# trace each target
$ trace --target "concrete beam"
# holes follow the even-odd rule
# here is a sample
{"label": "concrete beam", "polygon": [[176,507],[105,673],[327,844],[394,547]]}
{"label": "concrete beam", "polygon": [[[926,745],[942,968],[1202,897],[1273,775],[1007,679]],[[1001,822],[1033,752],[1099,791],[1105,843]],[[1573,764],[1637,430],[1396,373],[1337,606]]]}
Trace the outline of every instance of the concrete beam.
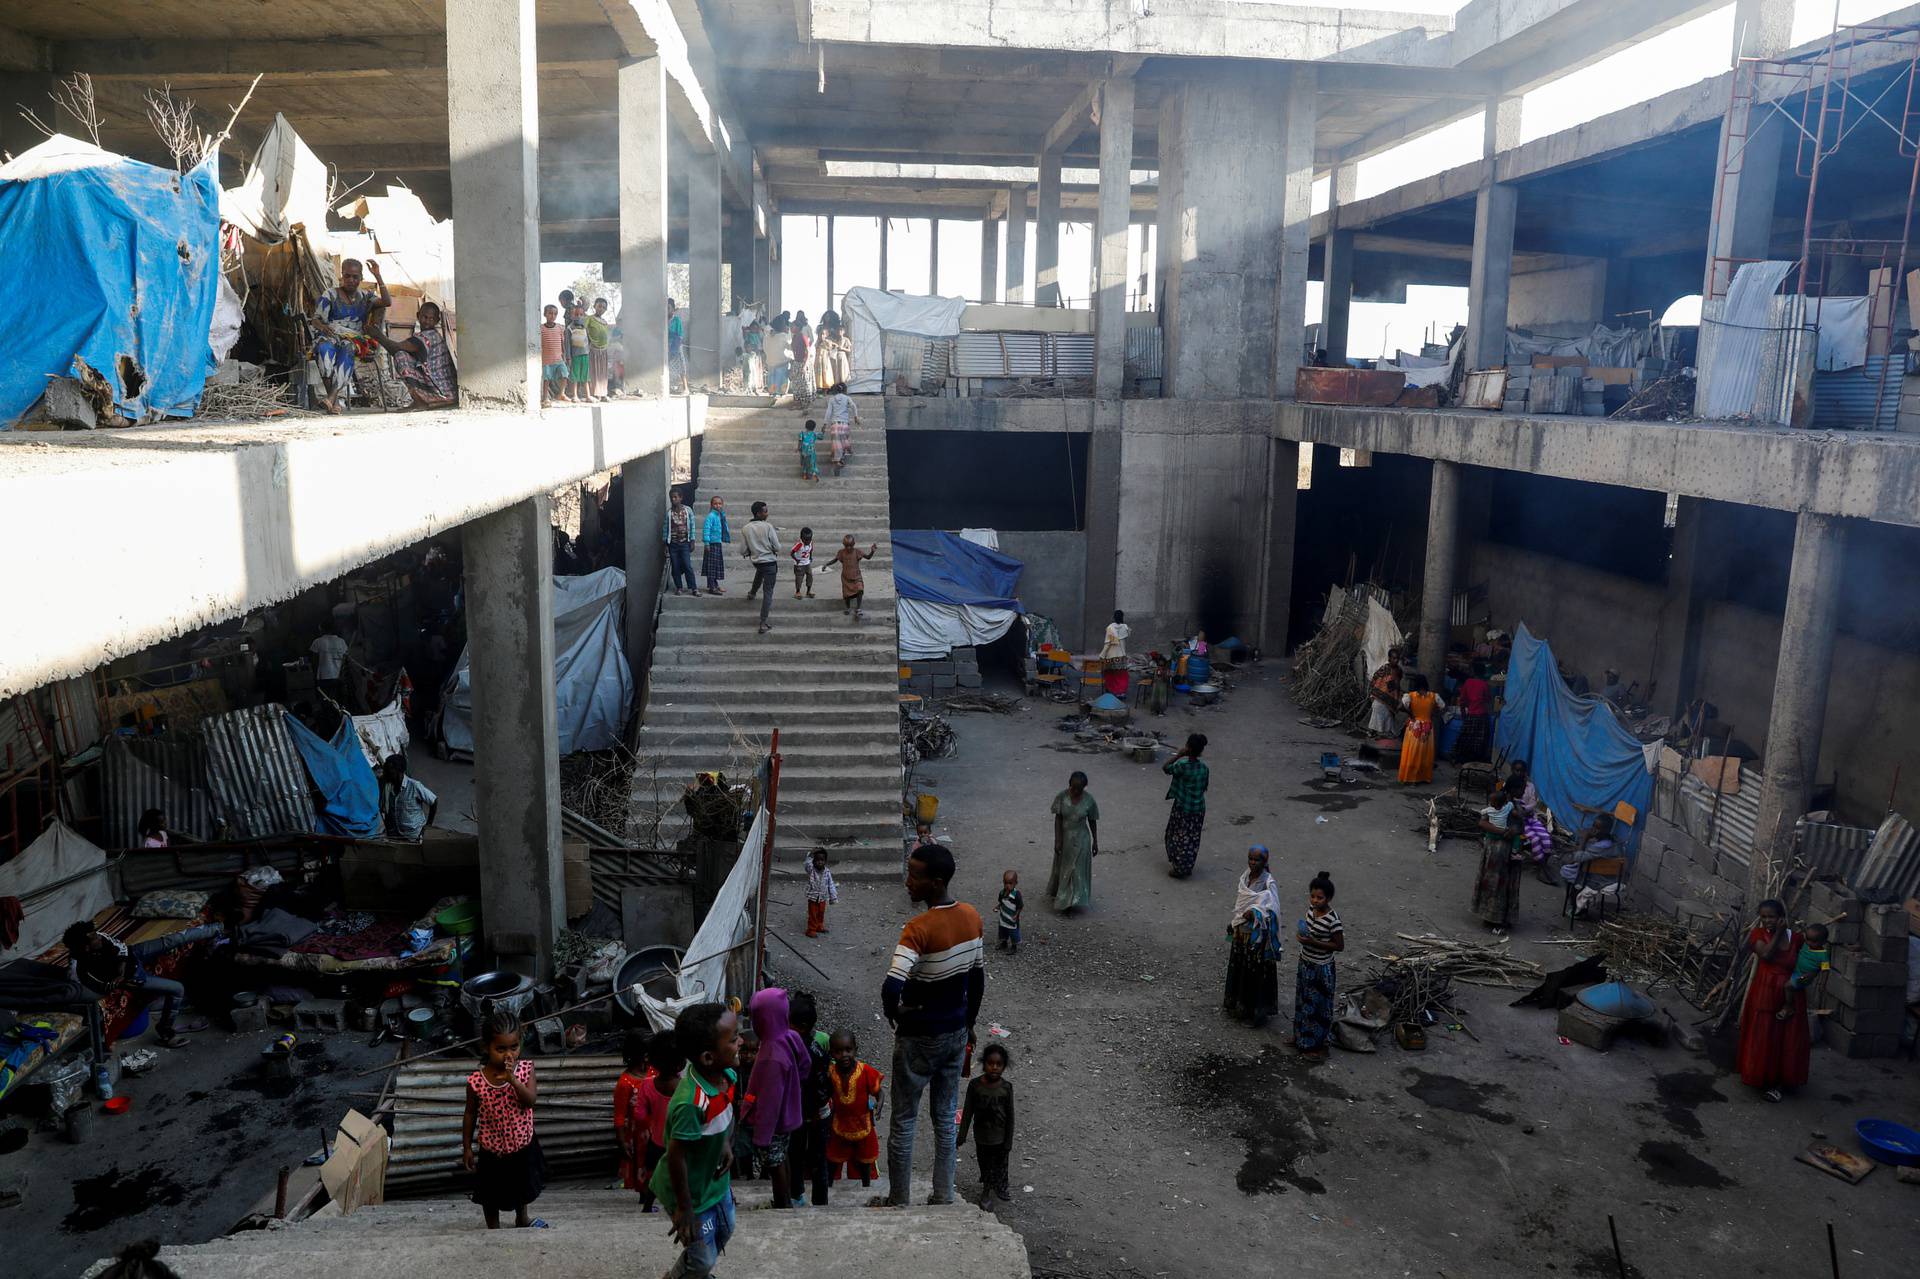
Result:
{"label": "concrete beam", "polygon": [[1306,303],[1309,269],[1314,172],[1314,140],[1317,123],[1317,68],[1295,66],[1288,70],[1280,195],[1280,251],[1276,310],[1273,395],[1280,400],[1292,400],[1298,369],[1305,360]]}
{"label": "concrete beam", "polygon": [[721,158],[723,181],[743,205],[753,200],[752,163],[746,136],[738,117],[725,102],[717,75],[704,78],[695,72],[695,50],[682,24],[682,10],[670,0],[597,0],[630,57],[660,57],[668,82],[668,106],[690,145],[698,152],[717,153]]}
{"label": "concrete beam", "polygon": [[[197,83],[227,80],[243,85],[262,72],[269,82],[284,76],[309,85],[341,80],[382,79],[401,72],[441,80],[447,69],[446,38],[440,31],[411,34],[371,34],[314,38],[258,39],[62,40],[51,45],[52,70],[61,75],[84,71],[98,80],[131,80],[146,83],[185,79]],[[540,27],[537,38],[539,66],[543,72],[582,71],[612,74],[621,50],[603,25]]]}
{"label": "concrete beam", "polygon": [[160,501],[166,512],[133,538],[112,522],[65,522],[61,556],[15,557],[5,577],[12,598],[44,601],[48,607],[0,609],[0,698],[88,672],[116,658],[285,600],[421,540],[695,435],[704,428],[705,400],[627,401],[536,415],[469,411],[299,420],[238,426],[209,422],[86,433],[0,432],[0,537],[23,546],[62,509],[151,509]]}
{"label": "concrete beam", "polygon": [[554,653],[551,509],[548,497],[542,494],[470,523],[465,529],[463,557],[474,741],[474,795],[486,945],[502,966],[543,981],[554,976],[553,948],[565,923]]}
{"label": "concrete beam", "polygon": [[1101,87],[1101,81],[1093,81],[1083,88],[1054,124],[1048,129],[1040,149],[1041,155],[1063,152],[1083,134],[1092,124],[1093,107]]}
{"label": "concrete beam", "polygon": [[1513,269],[1513,247],[1518,191],[1511,185],[1497,184],[1484,187],[1476,198],[1474,237],[1470,278],[1467,357],[1471,369],[1484,369],[1505,365],[1508,307]]}
{"label": "concrete beam", "polygon": [[1529,416],[1449,410],[1404,410],[1297,404],[1278,406],[1274,430],[1281,438],[1384,453],[1396,453],[1781,510],[1862,518],[1920,528],[1920,507],[1911,496],[1920,490],[1920,439],[1882,434],[1841,438],[1828,433],[1752,428],[1710,423],[1648,425],[1579,417]]}
{"label": "concrete beam", "polygon": [[27,35],[8,27],[0,26],[0,72],[44,72],[54,69],[48,42],[37,37]]}

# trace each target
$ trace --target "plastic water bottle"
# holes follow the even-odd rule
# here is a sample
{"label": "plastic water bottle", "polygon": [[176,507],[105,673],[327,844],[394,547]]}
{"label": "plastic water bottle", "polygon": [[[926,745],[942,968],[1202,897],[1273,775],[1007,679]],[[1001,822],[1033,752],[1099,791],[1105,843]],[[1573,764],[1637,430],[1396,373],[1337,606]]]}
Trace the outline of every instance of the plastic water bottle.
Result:
{"label": "plastic water bottle", "polygon": [[115,1095],[109,1069],[105,1063],[97,1063],[94,1069],[94,1080],[97,1094],[102,1101],[109,1100]]}

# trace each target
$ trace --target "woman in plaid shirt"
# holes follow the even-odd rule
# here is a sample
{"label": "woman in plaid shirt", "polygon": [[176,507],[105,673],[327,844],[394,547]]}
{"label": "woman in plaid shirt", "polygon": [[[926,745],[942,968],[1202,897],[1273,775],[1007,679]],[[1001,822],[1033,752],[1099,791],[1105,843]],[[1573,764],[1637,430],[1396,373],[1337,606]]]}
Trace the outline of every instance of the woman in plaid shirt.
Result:
{"label": "woman in plaid shirt", "polygon": [[1191,874],[1198,854],[1205,817],[1205,794],[1208,787],[1209,768],[1200,758],[1207,744],[1205,735],[1196,733],[1188,737],[1185,747],[1162,768],[1172,780],[1167,795],[1172,805],[1165,835],[1165,846],[1170,876],[1183,879]]}

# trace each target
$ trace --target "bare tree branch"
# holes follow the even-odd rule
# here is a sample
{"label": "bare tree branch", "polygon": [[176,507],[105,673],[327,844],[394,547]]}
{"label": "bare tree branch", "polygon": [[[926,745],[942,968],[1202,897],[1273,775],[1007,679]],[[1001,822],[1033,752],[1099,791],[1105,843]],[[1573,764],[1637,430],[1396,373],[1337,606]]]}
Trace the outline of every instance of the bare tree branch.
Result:
{"label": "bare tree branch", "polygon": [[22,108],[18,114],[33,128],[50,138],[56,135],[57,131],[38,118],[36,114],[30,109]]}
{"label": "bare tree branch", "polygon": [[58,83],[49,95],[56,105],[73,117],[95,147],[100,146],[100,130],[105,121],[98,109],[92,79],[87,73],[76,73],[67,80]]}
{"label": "bare tree branch", "polygon": [[148,119],[165,147],[173,157],[178,171],[183,173],[200,159],[206,138],[199,132],[194,116],[194,105],[190,99],[175,96],[169,85],[163,85],[160,89],[147,91],[145,96]]}

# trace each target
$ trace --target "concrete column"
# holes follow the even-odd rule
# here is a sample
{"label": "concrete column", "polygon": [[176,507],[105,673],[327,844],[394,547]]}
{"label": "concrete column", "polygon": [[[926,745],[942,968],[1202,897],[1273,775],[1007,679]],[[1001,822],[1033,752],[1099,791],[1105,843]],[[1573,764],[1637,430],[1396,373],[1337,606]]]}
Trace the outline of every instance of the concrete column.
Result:
{"label": "concrete column", "polygon": [[1425,674],[1436,692],[1440,688],[1450,634],[1458,555],[1460,475],[1459,464],[1435,459],[1432,466],[1421,618],[1418,636],[1420,671]]}
{"label": "concrete column", "polygon": [[[836,267],[834,242],[835,230],[834,216],[830,214],[827,218],[826,257],[826,281],[829,305],[836,306],[835,300],[838,295],[836,291],[835,271]],[[777,314],[779,310],[775,309],[772,314]]]}
{"label": "concrete column", "polygon": [[1085,491],[1085,516],[1086,548],[1083,626],[1076,647],[1092,644],[1102,632],[1118,602],[1118,568],[1122,550],[1120,542],[1120,515],[1125,403],[1116,399],[1094,404],[1094,428],[1089,437]]}
{"label": "concrete column", "polygon": [[979,292],[976,299],[979,303],[994,303],[998,296],[998,279],[1000,244],[1000,222],[989,217],[981,219]]}
{"label": "concrete column", "polygon": [[1697,690],[1707,616],[1712,604],[1726,596],[1730,568],[1737,560],[1725,545],[1715,503],[1684,496],[1679,501],[1666,587],[1658,624],[1659,641],[1649,679],[1653,686],[1647,701],[1659,714],[1680,715]]}
{"label": "concrete column", "polygon": [[669,221],[668,198],[668,123],[663,62],[657,55],[622,64],[617,71],[619,225],[623,331],[627,353],[626,387],[649,396],[665,396],[668,391],[665,323]]}
{"label": "concrete column", "polygon": [[625,543],[626,603],[625,632],[627,654],[637,689],[650,662],[655,630],[655,613],[664,571],[664,551],[660,531],[667,510],[671,460],[670,448],[631,460],[621,466],[622,499]]}
{"label": "concrete column", "polygon": [[1099,195],[1096,220],[1094,319],[1096,328],[1095,390],[1096,398],[1118,398],[1123,394],[1126,342],[1128,269],[1135,88],[1131,78],[1109,79],[1101,88]]}
{"label": "concrete column", "polygon": [[1476,197],[1474,240],[1470,271],[1467,359],[1470,370],[1504,366],[1508,307],[1511,280],[1513,239],[1517,206],[1517,188],[1499,184],[1481,188]]}
{"label": "concrete column", "polygon": [[[1706,297],[1723,296],[1741,261],[1769,258],[1776,194],[1788,128],[1786,121],[1770,108],[1763,108],[1757,120],[1745,102],[1731,101],[1721,127],[1703,292]],[[1736,4],[1732,59],[1777,57],[1789,49],[1794,0],[1741,0]],[[1760,87],[1765,88],[1769,77],[1759,77]]]}
{"label": "concrete column", "polygon": [[782,281],[784,250],[780,219],[772,218],[769,228],[770,260],[770,274],[768,284],[768,306],[770,315],[777,315],[782,309],[783,286]]}
{"label": "concrete column", "polygon": [[883,292],[888,291],[889,285],[888,275],[890,251],[889,246],[889,219],[883,216],[879,221],[879,289]]}
{"label": "concrete column", "polygon": [[1061,215],[1060,204],[1061,156],[1057,153],[1044,153],[1038,157],[1038,184],[1036,200],[1035,287],[1035,303],[1044,307],[1059,307],[1063,301],[1058,268]]}
{"label": "concrete column", "polygon": [[[723,261],[731,270],[723,314],[732,314],[747,302],[756,298],[759,285],[753,273],[753,232],[750,211],[735,214],[732,222],[723,227]],[[730,359],[731,352],[722,353]]]}
{"label": "concrete column", "polygon": [[1297,370],[1305,361],[1306,319],[1317,113],[1317,70],[1310,65],[1294,65],[1288,74],[1284,131],[1280,255],[1273,384],[1274,398],[1291,401],[1294,397]]}
{"label": "concrete column", "polygon": [[446,9],[450,167],[458,305],[456,317],[461,397],[467,404],[524,410],[539,405],[539,345],[536,323],[540,302],[537,65],[533,0],[447,0]]}
{"label": "concrete column", "polygon": [[470,522],[464,529],[464,564],[474,740],[474,794],[485,939],[503,967],[544,979],[552,977],[552,951],[564,914],[554,656],[550,499],[541,495]]}
{"label": "concrete column", "polygon": [[[1159,229],[1167,395],[1203,399],[1274,398],[1277,350],[1291,351],[1303,341],[1306,233],[1311,194],[1308,122],[1316,76],[1311,66],[1286,68],[1222,69],[1168,89],[1161,103]],[[1289,354],[1283,382],[1290,391],[1297,359]]]}
{"label": "concrete column", "polygon": [[722,295],[722,204],[718,154],[693,152],[688,155],[688,238],[690,293],[686,330],[688,376],[690,388],[705,384],[718,388],[721,356],[720,351],[724,302]]}
{"label": "concrete column", "polygon": [[1768,893],[1776,869],[1791,855],[1796,820],[1807,811],[1817,774],[1834,646],[1844,554],[1845,524],[1836,517],[1803,512],[1798,516],[1765,746],[1765,777],[1758,803],[1748,894],[1749,912]]}
{"label": "concrete column", "polygon": [[769,316],[772,312],[766,312],[765,304],[771,296],[771,282],[773,267],[771,256],[771,240],[768,236],[756,236],[754,240],[753,259],[754,278],[757,296],[755,300],[762,302],[762,311]]}
{"label": "concrete column", "polygon": [[1299,452],[1300,443],[1275,438],[1271,439],[1263,547],[1265,562],[1262,584],[1261,630],[1258,644],[1265,652],[1278,656],[1285,653],[1290,629],[1290,612],[1296,532]]}
{"label": "concrete column", "polygon": [[1354,232],[1340,228],[1342,210],[1354,202],[1357,194],[1357,164],[1349,163],[1334,168],[1330,176],[1330,197],[1328,209],[1329,232],[1323,245],[1323,281],[1320,344],[1330,364],[1340,365],[1348,358],[1354,258]]}
{"label": "concrete column", "polygon": [[1005,275],[1005,300],[1009,303],[1024,303],[1030,296],[1026,284],[1026,243],[1029,212],[1027,202],[1027,188],[1023,183],[1009,186],[1008,210],[1006,228]]}
{"label": "concrete column", "polygon": [[939,249],[940,219],[935,217],[930,220],[930,231],[928,289],[930,295],[939,296]]}

